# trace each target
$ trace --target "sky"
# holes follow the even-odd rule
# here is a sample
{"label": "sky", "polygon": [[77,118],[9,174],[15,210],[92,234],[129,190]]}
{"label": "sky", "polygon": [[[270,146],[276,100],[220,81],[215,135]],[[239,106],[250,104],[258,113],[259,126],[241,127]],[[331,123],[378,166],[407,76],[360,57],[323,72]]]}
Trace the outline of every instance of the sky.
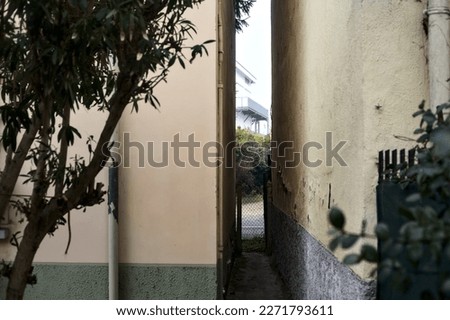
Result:
{"label": "sky", "polygon": [[271,0],[257,0],[254,4],[250,13],[250,18],[246,21],[250,24],[242,32],[237,34],[236,39],[236,57],[239,62],[256,77],[257,81],[252,87],[252,95],[255,100],[268,109],[271,107],[271,24],[270,19],[271,13]]}

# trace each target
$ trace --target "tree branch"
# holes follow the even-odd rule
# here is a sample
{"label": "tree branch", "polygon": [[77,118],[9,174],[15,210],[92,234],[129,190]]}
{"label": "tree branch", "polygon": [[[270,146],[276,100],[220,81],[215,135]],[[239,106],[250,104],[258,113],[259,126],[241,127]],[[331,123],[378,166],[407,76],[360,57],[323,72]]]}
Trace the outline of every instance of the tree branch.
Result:
{"label": "tree branch", "polygon": [[48,155],[51,141],[50,140],[50,114],[49,116],[50,109],[47,104],[44,99],[44,101],[40,103],[40,114],[42,125],[39,132],[40,134],[40,141],[38,158],[36,166],[36,173],[35,173],[33,190],[31,196],[31,203],[30,216],[37,215],[39,211],[43,204],[45,196],[47,192],[49,185],[47,181],[47,176],[46,167],[48,159]]}
{"label": "tree branch", "polygon": [[[68,143],[67,139],[64,135],[61,139],[58,160],[58,166],[56,174],[55,191],[55,197],[58,198],[62,197],[64,186],[64,180],[65,176],[64,175],[66,166],[68,149]],[[64,108],[63,114],[62,116],[63,118],[61,130],[67,130],[70,124],[70,113],[71,111],[69,103]]]}
{"label": "tree branch", "polygon": [[32,123],[28,131],[24,133],[18,147],[10,160],[5,163],[5,166],[0,178],[0,219],[4,216],[7,208],[8,208],[13,191],[28,153],[34,141],[40,125],[40,119],[35,116],[34,115]]}
{"label": "tree branch", "polygon": [[103,168],[110,156],[109,143],[112,135],[121,117],[124,110],[128,104],[139,82],[140,78],[136,75],[133,76],[127,73],[119,73],[117,81],[117,88],[119,88],[110,99],[110,112],[93,154],[92,159],[90,163],[66,191],[63,195],[61,199],[53,198],[46,206],[42,213],[42,218],[45,218],[46,228],[46,232],[52,229],[58,219],[62,217],[71,210],[77,208],[80,202],[97,175]]}

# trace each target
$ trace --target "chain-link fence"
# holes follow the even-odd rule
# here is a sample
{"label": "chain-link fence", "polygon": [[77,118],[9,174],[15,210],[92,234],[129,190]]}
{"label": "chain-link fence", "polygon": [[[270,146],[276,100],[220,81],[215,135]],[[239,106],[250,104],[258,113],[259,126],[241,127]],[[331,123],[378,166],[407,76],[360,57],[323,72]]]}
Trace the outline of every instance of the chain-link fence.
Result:
{"label": "chain-link fence", "polygon": [[242,239],[264,238],[264,203],[262,195],[254,195],[250,196],[246,195],[242,195],[238,188],[237,202],[236,219],[238,236],[241,235]]}
{"label": "chain-link fence", "polygon": [[[242,187],[242,184],[238,184],[236,188],[236,202],[237,206],[236,211],[236,234],[235,251],[239,254],[244,251],[261,251],[270,250],[267,246],[268,227],[266,224],[266,220],[267,186],[267,182],[270,177],[270,172],[267,170],[260,172],[262,184],[261,190],[249,190]],[[264,194],[257,194],[261,192]]]}
{"label": "chain-link fence", "polygon": [[[242,195],[242,205],[241,209],[242,215],[241,221],[242,235],[242,239],[251,239],[257,237],[264,238],[264,212],[263,195],[254,195],[250,196]],[[236,218],[239,219],[239,217]]]}

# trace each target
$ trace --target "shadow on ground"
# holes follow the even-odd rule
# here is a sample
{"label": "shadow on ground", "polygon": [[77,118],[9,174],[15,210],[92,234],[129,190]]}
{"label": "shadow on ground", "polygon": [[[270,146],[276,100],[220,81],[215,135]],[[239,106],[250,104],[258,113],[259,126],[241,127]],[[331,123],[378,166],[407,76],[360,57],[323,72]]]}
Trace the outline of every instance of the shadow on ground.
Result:
{"label": "shadow on ground", "polygon": [[283,300],[290,299],[288,292],[278,273],[273,267],[270,262],[270,258],[266,254],[259,252],[244,252],[240,257],[236,258],[235,264],[232,273],[226,297],[225,300]]}

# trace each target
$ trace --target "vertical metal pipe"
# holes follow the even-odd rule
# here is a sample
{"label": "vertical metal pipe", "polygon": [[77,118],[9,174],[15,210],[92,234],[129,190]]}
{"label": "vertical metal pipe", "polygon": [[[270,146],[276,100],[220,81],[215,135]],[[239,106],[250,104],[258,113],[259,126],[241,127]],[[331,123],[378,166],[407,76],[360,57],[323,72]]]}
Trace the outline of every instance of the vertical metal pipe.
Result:
{"label": "vertical metal pipe", "polygon": [[[118,225],[119,195],[118,191],[119,169],[119,162],[112,156],[112,164],[108,170],[108,181],[109,179],[108,188],[108,258],[109,300],[119,300],[119,271],[118,252],[119,242],[118,235],[119,231]],[[112,141],[117,142],[119,141],[119,137],[118,128],[116,128],[111,139]]]}
{"label": "vertical metal pipe", "polygon": [[430,108],[435,111],[437,106],[450,100],[449,80],[450,78],[450,28],[449,19],[450,17],[449,0],[429,0],[427,13],[428,15],[428,33],[429,41],[428,48],[429,70]]}
{"label": "vertical metal pipe", "polygon": [[[216,179],[217,189],[217,208],[218,213],[217,234],[217,299],[220,300],[224,298],[224,280],[223,282],[224,274],[224,236],[223,231],[224,227],[223,196],[224,198],[223,183],[224,170],[223,165],[218,167]],[[223,66],[223,56],[224,52],[223,43],[223,19],[222,15],[223,13],[222,0],[217,0],[216,4],[218,13],[217,16],[217,60],[218,58],[217,67],[217,105],[218,109],[217,130],[217,137],[219,142],[222,143],[224,134],[223,122],[224,108],[224,94],[222,70]],[[220,156],[225,156],[225,154],[220,154]]]}

